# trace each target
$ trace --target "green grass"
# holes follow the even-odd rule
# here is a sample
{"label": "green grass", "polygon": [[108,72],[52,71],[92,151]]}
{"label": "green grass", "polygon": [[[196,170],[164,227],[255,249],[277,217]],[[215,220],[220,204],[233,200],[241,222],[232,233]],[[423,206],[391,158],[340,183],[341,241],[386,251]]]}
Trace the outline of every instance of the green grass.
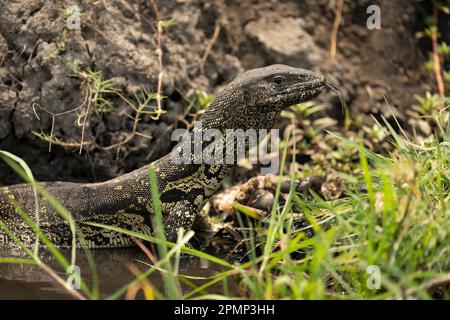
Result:
{"label": "green grass", "polygon": [[[401,130],[397,133],[391,124],[383,119],[383,127],[375,121],[375,127],[364,131],[365,135],[347,131],[339,134],[326,131],[305,133],[307,139],[300,139],[298,144],[291,144],[294,157],[297,149],[307,148],[305,140],[311,144],[321,140],[323,150],[311,162],[300,166],[288,155],[290,139],[299,134],[298,130],[288,132],[282,146],[283,151],[280,176],[288,176],[292,181],[285,205],[279,207],[277,200],[268,216],[259,216],[244,206],[236,205],[239,224],[236,229],[242,231],[248,260],[230,262],[185,246],[194,233],[180,234],[176,244],[164,240],[163,224],[154,172],[150,170],[149,175],[152,188],[152,198],[156,212],[153,222],[155,236],[150,236],[108,226],[103,227],[130,235],[138,239],[156,244],[160,260],[145,262],[146,270],[108,298],[115,299],[123,297],[129,288],[148,279],[149,274],[160,272],[164,285],[164,292],[159,292],[151,285],[151,296],[160,299],[229,299],[414,299],[449,298],[450,268],[450,192],[450,125],[448,108],[428,116],[436,131],[425,142],[419,143]],[[336,197],[326,193],[323,198],[311,191],[308,195],[295,193],[293,181],[297,178],[318,173],[327,174],[330,181],[339,181],[341,195]],[[181,253],[202,258],[222,267],[223,271],[209,277],[200,278],[180,273]],[[63,216],[70,220],[70,214],[32,179],[31,171],[23,169],[26,165],[19,159],[3,152],[3,158],[42,196],[48,199]],[[40,239],[60,261],[63,268],[69,264],[46,239],[35,222],[22,212],[23,217],[36,231]],[[36,252],[24,248],[30,259],[0,258],[0,263],[41,263]],[[83,297],[95,299],[99,297],[98,284],[90,289],[84,284],[82,291]],[[384,151],[376,152],[367,148],[376,138]],[[373,271],[379,270],[380,288],[369,286],[378,282]],[[275,200],[281,196],[281,178],[275,193]],[[239,282],[239,290],[230,290],[229,284]],[[299,225],[298,221],[307,221],[306,225]],[[217,287],[222,288],[221,293],[217,295]],[[243,228],[244,223],[252,228]]]}

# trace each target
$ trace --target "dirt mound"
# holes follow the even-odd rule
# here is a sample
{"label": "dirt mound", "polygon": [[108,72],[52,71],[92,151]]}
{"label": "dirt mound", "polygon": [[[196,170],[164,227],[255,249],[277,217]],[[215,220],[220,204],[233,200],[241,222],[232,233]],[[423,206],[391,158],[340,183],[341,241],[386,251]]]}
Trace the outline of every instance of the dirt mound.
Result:
{"label": "dirt mound", "polygon": [[[114,78],[114,86],[129,100],[144,87],[156,92],[160,68],[155,11],[151,1],[82,1],[78,3],[81,12],[79,29],[68,29],[67,8],[73,4],[66,1],[24,0],[0,2],[0,148],[17,154],[27,161],[39,180],[97,181],[107,179],[135,169],[170,151],[170,132],[179,125],[178,120],[197,89],[212,92],[235,77],[242,70],[277,63],[299,66],[322,72],[342,87],[353,113],[362,117],[370,113],[386,113],[384,95],[397,110],[409,109],[414,101],[414,94],[422,94],[434,85],[424,67],[427,43],[417,42],[416,33],[424,29],[423,18],[424,4],[405,0],[379,2],[382,14],[382,29],[368,31],[366,9],[373,1],[352,1],[345,4],[337,40],[337,55],[335,61],[330,58],[330,35],[335,17],[335,8],[327,1],[157,1],[158,17],[167,22],[162,35],[162,47],[164,71],[163,86],[163,109],[168,111],[156,121],[146,115],[137,125],[138,135],[120,147],[107,150],[100,148],[123,141],[133,128],[133,121],[124,114],[132,112],[126,101],[116,94],[103,94],[113,107],[110,112],[92,112],[85,130],[84,140],[96,145],[86,145],[80,156],[77,148],[54,147],[48,152],[49,144],[31,132],[50,134],[52,126],[51,113],[56,114],[77,108],[84,103],[89,92],[82,75],[91,70],[102,81]],[[81,142],[80,113],[73,112],[55,117],[53,134],[67,142]],[[1,182],[5,184],[18,182],[18,178],[2,164],[0,170]],[[339,100],[325,97],[323,101],[329,105],[330,114],[340,117]]]}

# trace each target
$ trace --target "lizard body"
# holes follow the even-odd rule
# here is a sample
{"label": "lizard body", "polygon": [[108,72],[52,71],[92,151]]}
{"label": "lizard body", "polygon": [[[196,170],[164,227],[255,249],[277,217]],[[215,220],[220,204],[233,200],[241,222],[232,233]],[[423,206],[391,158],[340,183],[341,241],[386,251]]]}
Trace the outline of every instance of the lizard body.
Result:
{"label": "lizard body", "polygon": [[[190,230],[195,217],[204,204],[219,188],[223,179],[232,168],[232,164],[216,163],[174,163],[172,155],[168,154],[152,163],[139,169],[106,182],[96,183],[45,182],[40,185],[56,198],[71,212],[77,223],[88,247],[120,247],[132,245],[132,240],[126,235],[113,231],[86,225],[82,223],[87,221],[111,225],[138,232],[151,234],[150,216],[153,212],[148,171],[148,166],[152,166],[156,173],[164,221],[165,233],[168,240],[175,241],[179,227]],[[281,111],[292,105],[306,101],[320,94],[326,86],[326,80],[324,76],[307,70],[281,65],[272,66],[250,70],[240,75],[219,92],[201,118],[202,125],[201,129],[194,129],[190,136],[205,132],[209,129],[216,129],[225,134],[228,129],[271,129]],[[0,219],[18,239],[27,245],[33,245],[36,235],[18,214],[13,203],[18,203],[33,219],[35,207],[35,201],[32,188],[26,184],[20,184],[0,188]],[[39,226],[54,244],[63,247],[72,245],[72,233],[68,222],[59,216],[45,199],[39,198]],[[0,245],[13,243],[0,227]],[[171,151],[178,152],[182,143]],[[201,147],[206,148],[207,141]]]}

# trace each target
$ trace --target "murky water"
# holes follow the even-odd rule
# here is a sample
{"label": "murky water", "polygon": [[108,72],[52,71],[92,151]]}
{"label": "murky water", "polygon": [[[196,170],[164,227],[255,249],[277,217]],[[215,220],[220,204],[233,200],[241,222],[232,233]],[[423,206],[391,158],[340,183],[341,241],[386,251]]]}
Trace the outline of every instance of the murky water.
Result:
{"label": "murky water", "polygon": [[[62,286],[58,284],[44,271],[36,265],[22,264],[0,264],[0,299],[68,299],[72,298]],[[130,270],[130,265],[136,267],[142,272],[149,268],[142,262],[149,262],[149,260],[139,248],[128,248],[126,249],[108,249],[91,251],[97,268],[100,298],[106,298],[133,280],[135,276]],[[197,261],[192,263],[183,259],[180,268],[180,273],[186,274],[198,277],[207,277],[222,271],[220,267]],[[79,268],[81,276],[88,284],[92,285],[92,272],[87,259],[83,251],[79,250],[77,254],[76,264]],[[51,255],[44,254],[43,260],[56,271],[61,278],[67,280],[68,276]],[[159,272],[154,272],[148,279],[153,286],[159,290],[163,290],[163,281]],[[71,257],[69,251],[62,251],[67,258]],[[3,252],[0,257],[12,256]],[[142,292],[136,298],[143,298]]]}

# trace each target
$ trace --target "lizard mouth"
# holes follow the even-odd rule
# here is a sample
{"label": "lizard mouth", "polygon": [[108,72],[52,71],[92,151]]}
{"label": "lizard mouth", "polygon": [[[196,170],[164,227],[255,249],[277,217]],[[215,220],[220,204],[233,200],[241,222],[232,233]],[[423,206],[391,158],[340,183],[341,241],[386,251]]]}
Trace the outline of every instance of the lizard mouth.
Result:
{"label": "lizard mouth", "polygon": [[283,91],[282,92],[271,95],[271,97],[274,96],[286,95],[287,96],[293,94],[293,95],[297,94],[304,92],[306,93],[318,90],[321,91],[325,88],[326,84],[325,82],[312,81],[310,82],[306,82],[296,83],[292,85]]}
{"label": "lizard mouth", "polygon": [[302,102],[314,97],[318,95],[323,92],[326,86],[326,82],[316,81],[306,82],[295,84],[291,86],[285,90],[279,93],[275,94],[269,96],[269,99],[280,99],[287,101],[290,105]]}

